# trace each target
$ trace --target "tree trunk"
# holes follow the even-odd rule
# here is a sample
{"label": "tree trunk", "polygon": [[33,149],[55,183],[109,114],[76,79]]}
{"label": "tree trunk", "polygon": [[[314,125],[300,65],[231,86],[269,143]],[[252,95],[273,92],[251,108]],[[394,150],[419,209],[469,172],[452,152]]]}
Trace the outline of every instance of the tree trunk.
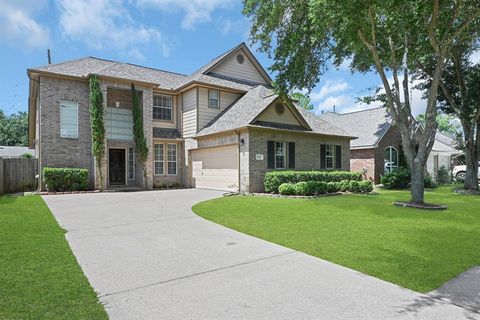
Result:
{"label": "tree trunk", "polygon": [[411,202],[416,203],[424,203],[424,179],[425,175],[424,166],[420,161],[412,161],[411,168]]}
{"label": "tree trunk", "polygon": [[475,140],[475,125],[468,124],[463,124],[465,139],[465,149],[466,171],[466,175],[464,183],[464,188],[471,190],[478,190],[478,177],[477,179],[478,171],[477,144]]}
{"label": "tree trunk", "polygon": [[472,147],[467,146],[465,150],[466,170],[466,174],[465,181],[464,185],[465,189],[474,190],[478,190],[478,162],[476,154],[477,152],[476,147],[475,149],[473,145],[469,145]]}

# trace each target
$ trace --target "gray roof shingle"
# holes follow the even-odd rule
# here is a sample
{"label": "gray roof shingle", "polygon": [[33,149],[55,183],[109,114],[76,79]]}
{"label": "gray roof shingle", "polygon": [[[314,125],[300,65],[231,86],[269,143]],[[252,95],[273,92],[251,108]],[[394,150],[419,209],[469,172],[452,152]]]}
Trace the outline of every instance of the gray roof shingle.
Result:
{"label": "gray roof shingle", "polygon": [[163,128],[154,127],[153,130],[153,138],[173,139],[177,139],[182,137],[181,136],[177,129],[173,129]]}
{"label": "gray roof shingle", "polygon": [[[249,91],[239,99],[234,102],[202,129],[198,132],[197,136],[205,135],[232,130],[244,127],[251,125],[252,121],[278,97],[272,90],[266,87],[259,85]],[[304,109],[296,106],[297,109],[314,133],[329,135],[352,137],[352,136],[333,125],[323,120]],[[284,127],[281,129],[295,129],[292,127],[286,128]],[[256,123],[257,126],[263,123]],[[272,127],[270,124],[266,126]],[[298,130],[300,128],[294,128]]]}
{"label": "gray roof shingle", "polygon": [[320,118],[327,121],[333,125],[338,127],[344,131],[349,133],[354,136],[358,137],[358,139],[351,141],[351,148],[368,147],[374,147],[384,135],[391,125],[392,119],[386,108],[381,107],[365,110],[342,114],[328,112],[321,115]]}

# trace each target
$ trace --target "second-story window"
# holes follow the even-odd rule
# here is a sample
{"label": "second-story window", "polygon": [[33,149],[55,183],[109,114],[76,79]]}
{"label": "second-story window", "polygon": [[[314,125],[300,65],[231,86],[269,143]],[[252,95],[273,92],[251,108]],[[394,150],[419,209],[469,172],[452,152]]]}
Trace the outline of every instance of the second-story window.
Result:
{"label": "second-story window", "polygon": [[172,96],[162,95],[156,95],[156,93],[153,97],[153,119],[158,120],[168,121],[172,121],[172,117],[173,101]]}
{"label": "second-story window", "polygon": [[209,100],[209,107],[212,108],[219,108],[220,106],[220,94],[219,90],[208,90]]}

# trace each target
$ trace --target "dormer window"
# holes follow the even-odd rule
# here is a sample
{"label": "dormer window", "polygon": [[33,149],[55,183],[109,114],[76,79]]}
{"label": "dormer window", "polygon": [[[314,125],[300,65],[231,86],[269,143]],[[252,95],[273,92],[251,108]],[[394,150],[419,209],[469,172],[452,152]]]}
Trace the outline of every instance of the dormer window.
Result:
{"label": "dormer window", "polygon": [[155,94],[153,96],[153,119],[157,120],[168,121],[172,121],[172,113],[173,105],[172,96]]}
{"label": "dormer window", "polygon": [[209,97],[209,108],[215,108],[219,109],[220,107],[220,94],[219,90],[213,90],[209,89],[208,93]]}

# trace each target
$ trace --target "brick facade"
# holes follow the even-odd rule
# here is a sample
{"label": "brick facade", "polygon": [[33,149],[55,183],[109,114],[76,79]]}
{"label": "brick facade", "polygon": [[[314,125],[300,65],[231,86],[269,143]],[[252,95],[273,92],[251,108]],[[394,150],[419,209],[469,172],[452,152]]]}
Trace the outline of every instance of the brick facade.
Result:
{"label": "brick facade", "polygon": [[384,150],[389,146],[393,146],[399,153],[400,158],[401,146],[401,138],[400,134],[396,128],[392,126],[389,128],[376,147],[360,149],[351,149],[351,155],[350,166],[352,171],[362,172],[365,168],[367,171],[367,178],[372,180],[376,183],[380,183],[380,178],[384,173]]}

